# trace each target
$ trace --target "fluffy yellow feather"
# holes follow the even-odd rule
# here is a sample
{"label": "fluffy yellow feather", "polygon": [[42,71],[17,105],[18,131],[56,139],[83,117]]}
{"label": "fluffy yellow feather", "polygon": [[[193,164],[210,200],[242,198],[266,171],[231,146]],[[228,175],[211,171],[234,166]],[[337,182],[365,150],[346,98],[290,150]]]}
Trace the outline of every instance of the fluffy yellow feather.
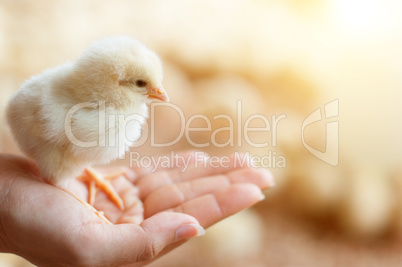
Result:
{"label": "fluffy yellow feather", "polygon": [[[54,68],[49,69],[25,82],[9,103],[7,110],[7,118],[13,134],[22,151],[37,162],[43,178],[52,184],[63,187],[68,180],[75,177],[91,164],[105,164],[125,153],[128,147],[127,140],[133,143],[141,136],[141,124],[145,121],[148,114],[147,102],[153,99],[168,101],[168,97],[162,86],[163,71],[161,62],[157,55],[138,41],[128,37],[110,37],[92,43],[75,62],[69,62]],[[137,119],[124,127],[116,121],[112,123],[108,118],[112,116],[126,116],[135,114]],[[100,119],[99,112],[104,112],[105,121]],[[99,142],[102,140],[109,140],[109,142]]]}

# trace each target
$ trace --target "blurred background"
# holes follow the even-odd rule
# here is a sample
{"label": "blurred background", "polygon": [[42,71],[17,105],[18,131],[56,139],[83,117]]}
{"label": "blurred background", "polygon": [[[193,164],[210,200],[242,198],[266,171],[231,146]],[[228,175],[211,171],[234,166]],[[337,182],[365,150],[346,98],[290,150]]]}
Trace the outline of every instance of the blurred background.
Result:
{"label": "blurred background", "polygon": [[[92,41],[110,35],[128,35],[138,39],[157,52],[165,64],[165,87],[173,104],[180,108],[186,119],[198,114],[210,118],[211,130],[191,132],[190,136],[192,143],[184,136],[172,146],[152,148],[149,139],[141,146],[132,150],[143,155],[158,155],[194,148],[194,144],[211,143],[200,149],[214,156],[242,152],[265,159],[276,178],[276,187],[267,191],[265,201],[210,228],[205,236],[192,240],[180,248],[156,261],[152,266],[400,266],[402,259],[402,118],[402,3],[396,0],[250,0],[186,1],[182,0],[118,1],[40,0],[35,1],[0,0],[0,153],[19,153],[3,116],[7,102],[24,80],[46,69],[77,58],[82,50]],[[258,148],[240,136],[242,143],[226,144],[231,137],[238,141],[238,132],[231,136],[228,131],[212,132],[229,126],[228,120],[214,116],[228,116],[241,127],[254,113],[269,120],[282,116],[273,130],[248,133],[250,140],[256,144],[269,143]],[[153,127],[156,143],[167,143],[179,136],[182,121],[173,108],[156,107]],[[326,152],[328,122],[337,122],[339,128],[329,136],[338,143],[330,156],[337,161],[332,165],[312,155],[305,146]],[[28,262],[13,255],[1,254],[0,266],[31,266]],[[303,128],[303,121],[317,109],[321,109],[322,119]],[[335,117],[325,118],[325,105],[330,102],[337,103]],[[266,121],[257,118],[248,122],[250,127],[266,127]],[[189,127],[208,127],[204,119],[194,119]],[[127,158],[115,164],[129,164]],[[213,145],[211,139],[222,145]]]}

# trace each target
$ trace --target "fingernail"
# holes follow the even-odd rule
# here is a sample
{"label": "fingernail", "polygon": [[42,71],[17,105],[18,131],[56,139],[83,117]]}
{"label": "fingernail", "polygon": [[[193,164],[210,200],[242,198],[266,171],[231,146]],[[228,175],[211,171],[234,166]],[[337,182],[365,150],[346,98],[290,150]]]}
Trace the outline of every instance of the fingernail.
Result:
{"label": "fingernail", "polygon": [[259,201],[262,201],[266,198],[264,194],[262,193],[260,196],[260,197]]}
{"label": "fingernail", "polygon": [[186,224],[182,225],[177,229],[175,239],[176,241],[193,237],[205,235],[205,229],[201,226],[197,224],[191,223],[190,224]]}

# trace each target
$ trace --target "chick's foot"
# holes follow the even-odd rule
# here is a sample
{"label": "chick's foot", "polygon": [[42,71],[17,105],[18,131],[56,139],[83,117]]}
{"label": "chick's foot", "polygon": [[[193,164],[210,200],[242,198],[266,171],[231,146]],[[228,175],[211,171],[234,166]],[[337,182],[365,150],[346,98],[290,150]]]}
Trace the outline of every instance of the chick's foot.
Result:
{"label": "chick's foot", "polygon": [[102,190],[109,198],[119,209],[124,210],[124,206],[123,202],[121,198],[113,187],[110,181],[113,179],[125,174],[125,170],[121,170],[110,174],[102,174],[93,168],[89,167],[85,169],[85,174],[79,178],[88,183],[88,203],[93,206],[97,189]]}
{"label": "chick's foot", "polygon": [[75,198],[80,202],[87,208],[91,211],[93,212],[106,223],[109,224],[113,224],[103,215],[105,214],[101,211],[96,210],[93,206],[93,205],[86,202],[82,200],[77,196],[73,193],[66,189],[62,187],[58,187]]}

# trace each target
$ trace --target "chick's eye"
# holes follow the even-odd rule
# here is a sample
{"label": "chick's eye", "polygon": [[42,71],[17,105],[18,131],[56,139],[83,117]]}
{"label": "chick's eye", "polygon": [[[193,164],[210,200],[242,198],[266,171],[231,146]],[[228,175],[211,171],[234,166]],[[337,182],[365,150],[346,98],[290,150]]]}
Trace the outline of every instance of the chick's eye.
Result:
{"label": "chick's eye", "polygon": [[144,81],[142,80],[138,80],[135,82],[136,86],[140,87],[144,87],[148,84]]}

